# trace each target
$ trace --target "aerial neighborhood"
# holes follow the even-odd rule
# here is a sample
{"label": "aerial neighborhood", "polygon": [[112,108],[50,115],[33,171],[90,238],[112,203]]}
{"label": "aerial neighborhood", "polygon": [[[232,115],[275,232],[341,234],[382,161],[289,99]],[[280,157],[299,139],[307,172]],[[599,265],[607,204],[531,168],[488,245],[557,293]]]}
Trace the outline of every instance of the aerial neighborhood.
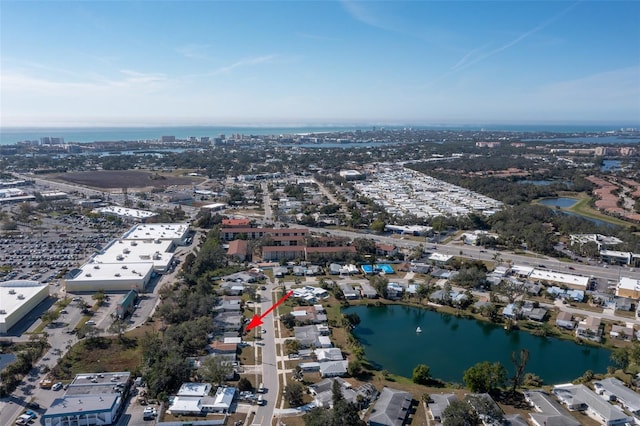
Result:
{"label": "aerial neighborhood", "polygon": [[354,132],[261,136],[163,137],[149,141],[74,143],[57,136],[0,146],[0,424],[40,424],[48,426],[165,425],[622,425],[640,424],[640,180],[637,146],[624,143],[634,130],[619,130],[620,142],[604,146],[570,141],[575,135],[485,131],[405,130],[374,129]]}

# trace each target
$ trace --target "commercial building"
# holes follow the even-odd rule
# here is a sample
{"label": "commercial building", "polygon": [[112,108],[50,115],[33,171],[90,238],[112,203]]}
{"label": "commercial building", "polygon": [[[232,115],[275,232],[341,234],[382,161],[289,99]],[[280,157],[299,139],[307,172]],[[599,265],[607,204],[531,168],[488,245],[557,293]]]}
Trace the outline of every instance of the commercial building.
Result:
{"label": "commercial building", "polygon": [[45,426],[68,426],[72,425],[85,426],[94,426],[110,425],[116,423],[130,386],[130,372],[116,372],[114,373],[105,373],[96,375],[82,374],[77,375],[69,386],[62,398],[56,398],[42,416]]}
{"label": "commercial building", "polygon": [[49,296],[49,287],[36,281],[24,280],[11,280],[13,281],[0,282],[0,334],[6,334],[8,330],[22,319],[35,307]]}
{"label": "commercial building", "polygon": [[157,213],[149,211],[128,208],[116,206],[108,206],[93,210],[92,212],[106,216],[116,216],[127,220],[138,221],[144,221],[152,217],[157,216]]}
{"label": "commercial building", "polygon": [[177,246],[186,244],[190,229],[188,223],[154,223],[152,224],[138,224],[133,227],[123,235],[122,239],[131,240],[170,240]]}
{"label": "commercial building", "polygon": [[99,290],[112,291],[124,291],[135,290],[139,292],[143,291],[148,283],[154,275],[168,272],[174,264],[174,252],[175,246],[185,244],[189,234],[189,227],[187,223],[139,224],[133,227],[124,234],[122,238],[112,241],[100,252],[95,254],[82,266],[69,272],[64,280],[67,292],[95,291]]}
{"label": "commercial building", "polygon": [[616,296],[622,297],[626,297],[634,299],[640,299],[640,280],[632,278],[626,277],[621,277],[618,284],[616,288]]}

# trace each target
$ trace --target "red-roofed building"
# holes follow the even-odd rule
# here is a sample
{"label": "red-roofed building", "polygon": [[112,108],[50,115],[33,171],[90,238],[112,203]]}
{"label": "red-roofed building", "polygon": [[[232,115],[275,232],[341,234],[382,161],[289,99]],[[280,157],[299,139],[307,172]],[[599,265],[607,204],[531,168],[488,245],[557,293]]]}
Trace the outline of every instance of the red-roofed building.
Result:
{"label": "red-roofed building", "polygon": [[395,245],[387,244],[376,243],[375,246],[377,255],[387,256],[391,256],[396,254],[398,253],[398,249]]}
{"label": "red-roofed building", "polygon": [[251,226],[250,220],[245,218],[238,218],[236,219],[223,219],[222,222],[222,227],[225,228],[246,228]]}
{"label": "red-roofed building", "polygon": [[248,246],[248,242],[245,240],[235,240],[230,242],[228,247],[227,256],[234,257],[241,261],[245,261],[247,256]]}
{"label": "red-roofed building", "polygon": [[237,343],[226,343],[219,341],[215,341],[209,345],[212,352],[218,354],[235,354],[237,350]]}

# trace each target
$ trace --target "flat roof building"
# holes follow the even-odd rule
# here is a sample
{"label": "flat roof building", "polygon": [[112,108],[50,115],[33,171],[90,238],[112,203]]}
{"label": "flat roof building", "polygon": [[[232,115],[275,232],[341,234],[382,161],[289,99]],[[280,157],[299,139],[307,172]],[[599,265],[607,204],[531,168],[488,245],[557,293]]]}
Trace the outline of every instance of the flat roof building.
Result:
{"label": "flat roof building", "polygon": [[135,221],[144,221],[152,217],[157,216],[157,213],[149,211],[128,208],[117,206],[108,206],[93,210],[93,213],[97,213],[106,216],[115,216]]}
{"label": "flat roof building", "polygon": [[123,239],[134,240],[146,240],[150,239],[155,240],[171,240],[177,245],[184,245],[190,230],[188,223],[154,223],[150,224],[138,224],[133,227],[123,235]]}
{"label": "flat roof building", "polygon": [[129,386],[130,372],[115,372],[95,375],[91,374],[80,374],[75,377],[63,397],[55,399],[42,417],[46,426],[93,425],[99,426],[115,424],[121,409],[126,387]]}
{"label": "flat roof building", "polygon": [[11,327],[12,327],[28,314],[35,307],[49,296],[49,290],[48,285],[42,284],[36,281],[26,280],[11,280],[13,281],[0,282],[0,334],[6,334]]}
{"label": "flat roof building", "polygon": [[72,292],[106,290],[104,291],[127,291],[132,290],[143,291],[154,274],[161,274],[169,271],[173,263],[175,246],[185,244],[189,233],[189,225],[185,223],[163,223],[159,224],[139,224],[132,227],[119,239],[113,240],[100,252],[94,255],[82,266],[69,272],[64,282],[67,291]]}

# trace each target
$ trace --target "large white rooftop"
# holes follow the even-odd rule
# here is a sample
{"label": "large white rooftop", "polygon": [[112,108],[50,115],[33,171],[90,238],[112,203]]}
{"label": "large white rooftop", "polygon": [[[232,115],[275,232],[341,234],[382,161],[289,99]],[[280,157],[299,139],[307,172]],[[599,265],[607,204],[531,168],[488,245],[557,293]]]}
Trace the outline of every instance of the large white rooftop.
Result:
{"label": "large white rooftop", "polygon": [[6,318],[14,313],[22,306],[30,301],[33,297],[41,296],[41,292],[48,294],[48,286],[35,281],[27,280],[11,280],[13,281],[0,282],[0,323],[4,322]]}
{"label": "large white rooftop", "polygon": [[152,261],[142,262],[132,264],[106,263],[102,264],[96,263],[87,263],[80,267],[80,273],[70,279],[67,279],[67,284],[73,284],[74,281],[81,282],[93,282],[97,283],[108,282],[143,281],[147,275],[152,273],[154,265]]}
{"label": "large white rooftop", "polygon": [[140,219],[146,219],[157,215],[157,213],[149,211],[142,210],[123,207],[117,206],[109,206],[96,209],[92,212],[104,214],[112,214],[118,216],[127,218]]}
{"label": "large white rooftop", "polygon": [[189,223],[155,223],[153,224],[138,224],[133,227],[123,235],[123,239],[130,239],[141,240],[148,239],[171,240],[179,240],[185,238],[185,237],[189,230]]}
{"label": "large white rooftop", "polygon": [[152,262],[156,270],[165,271],[173,257],[173,253],[168,251],[173,243],[169,240],[157,240],[114,240],[100,253],[93,256],[87,263],[94,264],[106,264],[111,263],[123,265],[127,265]]}
{"label": "large white rooftop", "polygon": [[589,277],[577,275],[558,272],[552,270],[540,269],[534,269],[529,276],[530,279],[534,279],[557,282],[576,287],[582,287],[586,288],[589,282]]}

